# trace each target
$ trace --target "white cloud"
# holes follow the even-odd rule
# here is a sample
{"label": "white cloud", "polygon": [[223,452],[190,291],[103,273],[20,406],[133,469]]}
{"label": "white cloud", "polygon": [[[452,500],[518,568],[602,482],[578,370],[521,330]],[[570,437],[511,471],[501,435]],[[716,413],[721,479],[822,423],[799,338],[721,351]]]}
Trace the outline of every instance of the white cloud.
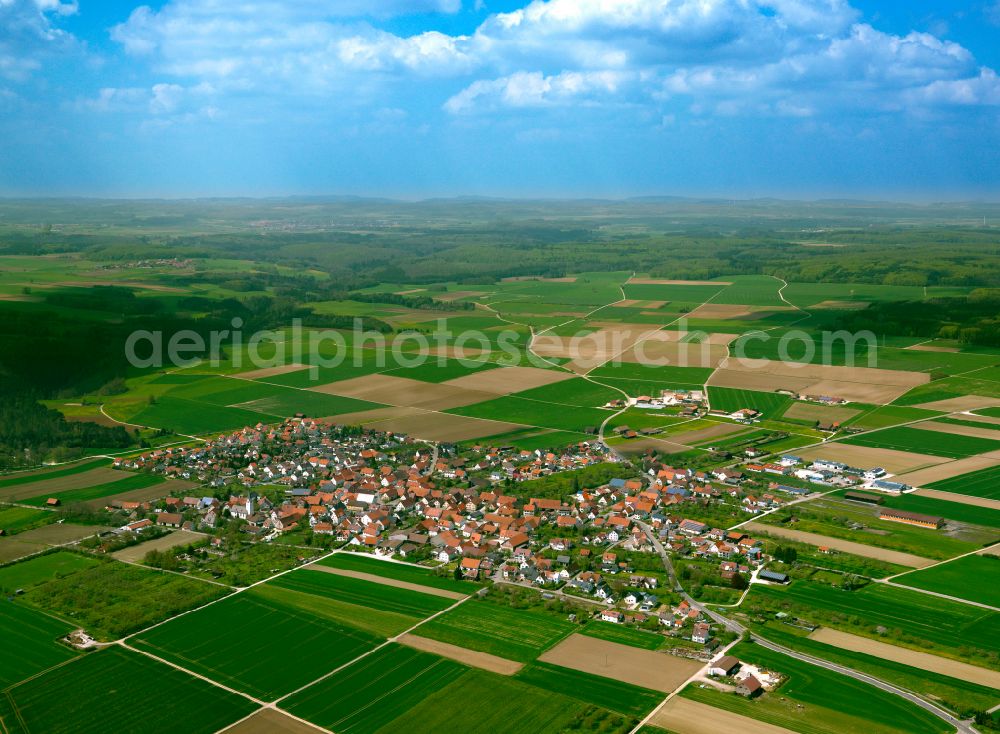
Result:
{"label": "white cloud", "polygon": [[484,102],[490,107],[504,106],[515,107],[542,107],[556,104],[579,103],[588,99],[601,98],[616,94],[631,76],[619,71],[566,72],[552,76],[545,76],[538,72],[520,72],[498,79],[477,81],[445,102],[445,109],[453,113],[465,112],[482,106]]}
{"label": "white cloud", "polygon": [[[834,109],[852,109],[860,113],[905,109],[907,105],[990,104],[995,90],[988,71],[981,72],[968,49],[926,33],[887,34],[859,21],[860,13],[845,0],[533,0],[520,10],[491,15],[469,36],[430,31],[404,37],[377,27],[377,17],[408,11],[458,12],[461,0],[380,0],[321,0],[311,4],[260,0],[249,5],[221,0],[170,0],[158,10],[140,7],[111,33],[129,53],[150,58],[155,68],[180,80],[210,82],[221,91],[239,90],[242,95],[285,93],[321,97],[337,94],[338,102],[385,105],[384,83],[426,84],[429,78],[456,80],[449,91],[432,90],[451,114],[506,108],[542,108],[574,104],[627,103],[645,105],[657,120],[686,108],[697,114],[812,116]],[[152,111],[171,108],[169,91],[151,106]]]}
{"label": "white cloud", "polygon": [[42,66],[42,62],[48,55],[65,49],[73,44],[72,36],[55,27],[52,22],[52,16],[73,15],[78,10],[75,2],[60,2],[56,0],[0,0],[0,76],[21,83]]}

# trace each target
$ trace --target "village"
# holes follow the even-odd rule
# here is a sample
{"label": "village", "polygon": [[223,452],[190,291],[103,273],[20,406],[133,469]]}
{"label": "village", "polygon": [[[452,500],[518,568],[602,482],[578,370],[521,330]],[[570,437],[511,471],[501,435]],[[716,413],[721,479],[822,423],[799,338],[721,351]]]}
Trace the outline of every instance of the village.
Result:
{"label": "village", "polygon": [[[200,482],[211,494],[181,495],[148,502],[113,502],[107,510],[129,518],[115,532],[141,544],[144,537],[172,530],[192,532],[209,554],[221,554],[226,544],[329,548],[340,547],[385,558],[431,566],[460,578],[523,586],[576,602],[601,621],[656,632],[684,641],[677,654],[704,656],[731,639],[724,630],[715,630],[700,610],[673,590],[658,550],[680,560],[719,594],[741,594],[751,582],[787,584],[788,576],[765,570],[764,544],[749,534],[710,521],[724,511],[750,516],[775,510],[810,491],[769,481],[762,492],[749,487],[757,467],[702,472],[655,463],[641,472],[596,441],[584,442],[557,453],[474,444],[466,446],[433,445],[399,435],[336,425],[298,416],[275,426],[257,424],[193,448],[166,448],[115,461],[116,468]],[[575,475],[562,492],[531,493],[537,480],[580,469],[601,472],[585,487]],[[175,550],[183,562],[197,559],[190,545]]]}

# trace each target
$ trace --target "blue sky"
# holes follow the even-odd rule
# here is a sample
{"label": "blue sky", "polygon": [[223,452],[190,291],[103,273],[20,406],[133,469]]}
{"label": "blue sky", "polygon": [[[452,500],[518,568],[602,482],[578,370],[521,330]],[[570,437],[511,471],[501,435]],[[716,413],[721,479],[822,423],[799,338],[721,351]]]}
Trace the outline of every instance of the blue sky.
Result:
{"label": "blue sky", "polygon": [[818,197],[839,196],[933,199],[1000,197],[1000,0],[880,2],[869,0],[422,0],[163,0],[146,6],[120,0],[0,0],[0,195],[173,196],[339,194],[421,197],[448,195],[567,196],[689,195]]}

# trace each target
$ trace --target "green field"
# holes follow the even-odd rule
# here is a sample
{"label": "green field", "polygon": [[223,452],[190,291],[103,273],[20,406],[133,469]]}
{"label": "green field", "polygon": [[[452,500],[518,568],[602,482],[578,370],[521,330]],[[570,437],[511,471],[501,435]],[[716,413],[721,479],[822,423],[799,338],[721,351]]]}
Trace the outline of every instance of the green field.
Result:
{"label": "green field", "polygon": [[367,555],[347,552],[338,552],[318,562],[319,565],[348,570],[357,571],[446,590],[468,593],[475,591],[480,585],[469,581],[457,581],[450,575],[443,576],[435,574],[431,569],[422,568],[410,565],[379,560]]}
{"label": "green field", "polygon": [[791,403],[791,398],[781,394],[711,386],[707,389],[712,409],[730,412],[745,408],[758,411],[766,418],[777,418],[781,416]]}
{"label": "green field", "polygon": [[485,601],[468,602],[420,626],[414,633],[420,636],[495,655],[520,662],[530,662],[575,630],[576,626],[569,622],[543,612],[519,610]]}
{"label": "green field", "polygon": [[378,645],[381,640],[375,635],[305,610],[293,601],[287,601],[251,590],[240,593],[140,634],[130,640],[130,644],[263,700],[272,700],[306,684]]}
{"label": "green field", "polygon": [[621,625],[597,620],[590,622],[579,630],[581,634],[618,643],[649,650],[657,650],[663,646],[665,639],[662,635]]}
{"label": "green field", "polygon": [[909,573],[893,579],[894,582],[906,586],[926,590],[1000,608],[1000,557],[992,555],[971,555],[934,567]]}
{"label": "green field", "polygon": [[971,718],[975,712],[987,710],[993,707],[996,701],[996,690],[986,686],[916,668],[875,656],[843,649],[839,647],[809,639],[804,632],[779,623],[772,623],[755,631],[768,640],[794,650],[858,670],[933,700],[940,701],[943,705],[959,714],[960,718]]}
{"label": "green field", "polygon": [[348,601],[343,601],[335,596],[325,594],[322,589],[317,590],[310,584],[303,584],[301,588],[287,588],[272,582],[253,588],[253,596],[282,605],[291,606],[304,613],[330,621],[335,624],[346,625],[379,638],[394,636],[413,626],[421,618],[405,614],[377,610]]}
{"label": "green field", "polygon": [[882,406],[844,422],[847,425],[868,429],[884,428],[903,423],[934,417],[941,414],[936,412],[919,408],[894,405]]}
{"label": "green field", "polygon": [[108,459],[102,458],[94,460],[83,461],[63,467],[5,475],[0,475],[0,489],[13,486],[18,486],[77,474],[101,467],[106,467],[110,464]]}
{"label": "green field", "polygon": [[56,514],[46,511],[14,506],[0,506],[0,527],[8,536],[53,522],[60,517]]}
{"label": "green field", "polygon": [[535,662],[526,666],[513,677],[518,680],[531,684],[541,689],[561,694],[626,715],[641,718],[658,705],[663,699],[663,693],[611,679],[541,662]]}
{"label": "green field", "polygon": [[221,596],[228,589],[196,580],[113,561],[107,561],[48,582],[29,590],[25,595],[25,601],[82,627],[98,640],[113,640]]}
{"label": "green field", "polygon": [[760,306],[786,306],[779,296],[778,291],[783,284],[777,278],[759,275],[742,275],[740,276],[726,276],[724,280],[732,283],[712,299],[712,303]]}
{"label": "green field", "polygon": [[68,551],[56,551],[20,562],[0,567],[0,592],[11,593],[19,589],[26,589],[98,565],[99,561],[93,557]]}
{"label": "green field", "polygon": [[927,488],[943,491],[991,499],[1000,499],[1000,463],[996,466],[968,473],[927,484]]}
{"label": "green field", "polygon": [[324,572],[320,570],[301,569],[281,576],[269,582],[271,586],[327,597],[376,610],[408,616],[416,620],[429,616],[452,605],[455,601],[443,597],[370,581]]}
{"label": "green field", "polygon": [[463,673],[468,668],[459,663],[397,644],[390,643],[340,671],[282,701],[280,707],[295,715],[341,734],[369,734],[390,723]]}
{"label": "green field", "polygon": [[4,640],[0,648],[0,691],[18,682],[74,657],[77,653],[67,645],[60,644],[57,640],[73,630],[73,626],[20,604],[14,603],[0,598],[0,639]]}
{"label": "green field", "polygon": [[[138,489],[142,489],[166,483],[167,480],[160,476],[149,474],[132,474],[113,482],[104,483],[90,487],[68,490],[63,492],[49,493],[22,500],[23,503],[42,507],[50,497],[57,497],[63,505],[71,504],[77,502],[85,502],[111,496]],[[165,487],[164,494],[169,493]]]}
{"label": "green field", "polygon": [[1000,436],[1000,424],[995,424],[955,418],[943,417],[935,419],[934,423],[939,424],[955,425],[979,429],[997,431]]}
{"label": "green field", "polygon": [[[377,730],[375,734],[467,734],[471,732],[488,732],[492,734],[558,734],[571,730],[571,723],[584,706],[577,700],[560,694],[542,690],[517,680],[471,668],[457,677],[447,686],[425,698],[388,724]],[[626,732],[629,727],[618,726],[612,732]]]}
{"label": "green field", "polygon": [[845,734],[877,731],[881,734],[944,734],[952,730],[941,719],[911,703],[860,681],[795,659],[756,645],[742,643],[730,652],[741,659],[780,673],[788,678],[777,691],[765,694],[756,701],[713,689],[689,686],[680,694],[686,698],[718,707],[803,734]]}
{"label": "green field", "polygon": [[560,430],[580,432],[587,427],[597,427],[612,413],[607,410],[575,406],[557,405],[511,396],[507,396],[467,406],[451,409],[443,412],[472,417],[517,423]]}
{"label": "green field", "polygon": [[0,698],[0,714],[5,730],[11,734],[42,732],[49,734],[96,734],[106,732],[140,732],[153,730],[167,734],[210,734],[250,714],[257,706],[252,702],[138,653],[115,647],[81,656],[66,665],[8,690],[5,699]]}
{"label": "green field", "polygon": [[903,426],[867,433],[840,440],[845,444],[889,449],[957,459],[1000,449],[1000,439],[996,440],[950,434]]}
{"label": "green field", "polygon": [[610,401],[619,399],[623,396],[617,390],[594,383],[579,377],[574,377],[563,381],[515,393],[514,397],[540,401],[547,403],[587,407],[600,407]]}
{"label": "green field", "polygon": [[638,380],[660,385],[665,389],[672,386],[683,389],[701,389],[705,382],[714,370],[710,368],[669,366],[656,366],[630,362],[620,362],[615,364],[598,367],[590,375],[596,379],[611,379]]}
{"label": "green field", "polygon": [[[804,581],[796,581],[784,588],[755,586],[744,604],[751,609],[758,607],[774,611],[785,611],[810,621],[908,647],[996,668],[1000,665],[1000,614],[987,610],[905,589],[874,583],[856,591],[845,591],[832,586]],[[885,631],[885,635],[879,635],[879,627]]]}

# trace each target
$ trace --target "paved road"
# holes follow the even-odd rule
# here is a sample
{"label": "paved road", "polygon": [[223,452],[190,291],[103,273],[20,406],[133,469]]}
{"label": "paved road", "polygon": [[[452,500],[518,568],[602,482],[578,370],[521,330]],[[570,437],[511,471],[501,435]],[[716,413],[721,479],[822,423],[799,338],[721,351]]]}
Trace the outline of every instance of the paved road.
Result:
{"label": "paved road", "polygon": [[[917,695],[862,672],[796,651],[774,643],[756,634],[751,633],[752,640],[763,647],[804,662],[842,674],[903,698],[936,716],[955,728],[961,734],[978,734],[971,721],[962,721],[935,705]],[[650,540],[656,551],[660,556],[674,590],[694,608],[698,609],[712,620],[739,635],[749,632],[743,625],[715,611],[706,608],[687,594],[677,580],[669,555],[656,535],[647,523],[637,522]]]}

